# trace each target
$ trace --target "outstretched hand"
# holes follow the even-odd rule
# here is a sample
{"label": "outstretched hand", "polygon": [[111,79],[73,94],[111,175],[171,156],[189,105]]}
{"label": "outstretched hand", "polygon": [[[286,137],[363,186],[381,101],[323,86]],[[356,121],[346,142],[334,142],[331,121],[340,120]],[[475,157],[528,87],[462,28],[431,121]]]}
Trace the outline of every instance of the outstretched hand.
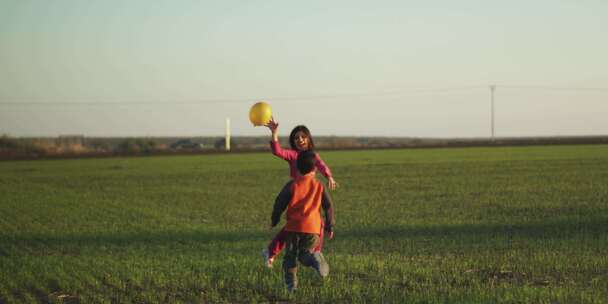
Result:
{"label": "outstretched hand", "polygon": [[328,180],[328,186],[330,190],[334,190],[340,185],[332,178],[334,177],[330,177]]}
{"label": "outstretched hand", "polygon": [[279,124],[279,123],[274,120],[274,116],[273,118],[272,116],[268,123],[265,124],[265,126],[269,128],[272,133],[275,133],[278,128]]}
{"label": "outstretched hand", "polygon": [[273,141],[278,142],[278,133],[277,128],[278,130],[279,123],[274,120],[274,117],[271,116],[271,118],[268,123],[265,124],[265,126],[269,128],[271,132],[271,136]]}

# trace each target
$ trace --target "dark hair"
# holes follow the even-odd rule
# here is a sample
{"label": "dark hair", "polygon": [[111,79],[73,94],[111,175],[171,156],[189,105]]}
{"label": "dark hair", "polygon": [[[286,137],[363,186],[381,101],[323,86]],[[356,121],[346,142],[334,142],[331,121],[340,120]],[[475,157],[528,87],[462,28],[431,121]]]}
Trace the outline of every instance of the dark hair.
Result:
{"label": "dark hair", "polygon": [[308,151],[303,151],[298,154],[297,163],[297,168],[301,175],[304,175],[309,173],[314,170],[315,166],[315,156],[316,156],[315,152],[311,150],[306,150]]}
{"label": "dark hair", "polygon": [[314,143],[311,135],[309,130],[306,126],[302,125],[298,125],[292,130],[289,138],[289,142],[292,149],[297,150],[295,142],[295,137],[296,133],[300,132],[300,131],[307,135],[309,143],[309,150],[313,150],[314,148]]}

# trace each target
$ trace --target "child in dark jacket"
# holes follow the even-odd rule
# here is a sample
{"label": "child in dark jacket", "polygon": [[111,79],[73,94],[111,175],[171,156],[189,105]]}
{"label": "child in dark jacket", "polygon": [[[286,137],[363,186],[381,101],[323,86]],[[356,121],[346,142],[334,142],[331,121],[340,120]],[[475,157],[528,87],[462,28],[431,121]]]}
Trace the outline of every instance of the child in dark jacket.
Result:
{"label": "child in dark jacket", "polygon": [[314,173],[315,161],[315,153],[311,151],[303,151],[297,157],[297,168],[300,174],[297,178],[285,185],[275,202],[271,219],[271,227],[277,226],[281,215],[286,209],[286,224],[284,228],[287,247],[286,253],[284,257],[283,264],[285,282],[289,291],[295,291],[297,287],[297,261],[306,266],[314,268],[323,279],[329,274],[329,267],[322,254],[315,251],[320,239],[320,232],[322,228],[321,209],[323,205],[325,212],[325,229],[330,237],[333,237],[333,229],[334,223],[332,203],[322,183],[317,180]]}

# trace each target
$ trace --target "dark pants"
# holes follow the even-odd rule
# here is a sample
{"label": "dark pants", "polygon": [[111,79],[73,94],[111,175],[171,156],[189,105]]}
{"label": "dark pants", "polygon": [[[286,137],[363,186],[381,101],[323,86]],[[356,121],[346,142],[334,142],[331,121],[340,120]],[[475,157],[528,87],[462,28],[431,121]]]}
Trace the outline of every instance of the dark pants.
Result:
{"label": "dark pants", "polygon": [[314,260],[313,251],[318,244],[320,239],[318,234],[303,233],[295,232],[287,232],[285,237],[287,245],[283,263],[283,267],[285,275],[285,282],[289,290],[297,288],[297,261],[299,260],[302,265],[310,267],[314,265]]}
{"label": "dark pants", "polygon": [[[289,232],[284,230],[284,227],[273,239],[268,246],[269,257],[273,258],[277,256],[287,245],[287,241],[286,237]],[[321,226],[318,245],[315,247],[313,252],[320,252],[323,246],[324,226],[324,221],[321,221]]]}

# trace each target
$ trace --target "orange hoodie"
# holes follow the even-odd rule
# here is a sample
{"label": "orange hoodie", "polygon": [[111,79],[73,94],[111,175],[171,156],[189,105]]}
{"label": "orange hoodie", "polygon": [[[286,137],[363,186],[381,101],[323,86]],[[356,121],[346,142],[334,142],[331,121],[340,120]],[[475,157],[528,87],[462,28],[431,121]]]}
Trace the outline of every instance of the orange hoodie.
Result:
{"label": "orange hoodie", "polygon": [[278,225],[282,213],[287,209],[286,215],[287,223],[285,227],[285,231],[303,232],[310,233],[319,234],[321,229],[321,222],[320,207],[324,210],[325,216],[324,229],[327,231],[333,231],[334,221],[333,211],[331,199],[325,190],[323,184],[316,179],[313,174],[301,176],[287,183],[280,192],[275,201],[271,218],[271,227]]}
{"label": "orange hoodie", "polygon": [[286,214],[287,222],[285,229],[287,231],[319,234],[321,229],[321,216],[320,211],[324,188],[322,184],[314,177],[314,174],[310,174],[296,178],[291,186],[292,197],[288,205]]}

